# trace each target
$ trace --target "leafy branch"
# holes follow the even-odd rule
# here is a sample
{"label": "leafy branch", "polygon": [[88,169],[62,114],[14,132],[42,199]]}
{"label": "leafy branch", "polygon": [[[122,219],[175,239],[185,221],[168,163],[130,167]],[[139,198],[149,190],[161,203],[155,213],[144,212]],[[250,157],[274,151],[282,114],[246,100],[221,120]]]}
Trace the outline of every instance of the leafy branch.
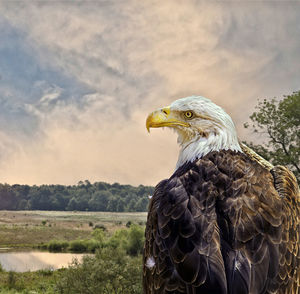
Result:
{"label": "leafy branch", "polygon": [[[299,183],[300,181],[300,102],[300,90],[290,95],[285,96],[279,101],[274,98],[270,100],[264,99],[263,101],[259,101],[255,112],[250,116],[251,124],[254,133],[261,133],[266,135],[266,142],[262,144],[247,143],[252,149],[275,165],[284,165],[294,172],[294,173]],[[245,122],[244,127],[249,128],[250,124]]]}

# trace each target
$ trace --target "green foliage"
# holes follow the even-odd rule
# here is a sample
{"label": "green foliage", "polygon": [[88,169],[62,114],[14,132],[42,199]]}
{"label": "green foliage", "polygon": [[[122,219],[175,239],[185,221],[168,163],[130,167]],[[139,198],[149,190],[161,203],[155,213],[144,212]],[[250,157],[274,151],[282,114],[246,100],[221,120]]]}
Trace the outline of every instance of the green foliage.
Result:
{"label": "green foliage", "polygon": [[66,251],[69,246],[69,243],[65,241],[61,241],[53,240],[49,242],[48,247],[47,247],[50,252],[61,252]]}
{"label": "green foliage", "polygon": [[98,241],[102,243],[104,242],[105,235],[104,231],[106,231],[101,228],[95,228],[92,233],[93,238]]}
{"label": "green foliage", "polygon": [[10,294],[15,293],[39,293],[52,294],[56,293],[67,294],[83,293],[96,294],[100,293],[107,294],[142,294],[142,259],[140,254],[144,240],[144,227],[133,224],[129,228],[117,230],[112,236],[100,229],[93,230],[91,234],[91,239],[85,240],[77,240],[69,243],[65,242],[53,241],[49,243],[55,248],[66,248],[74,250],[77,252],[95,252],[95,255],[86,255],[81,263],[76,260],[67,268],[55,271],[49,270],[42,270],[34,272],[19,273],[11,272],[0,272],[0,293]]}
{"label": "green foliage", "polygon": [[53,272],[55,272],[51,269],[41,269],[43,270],[38,270],[38,273],[43,276],[49,276],[53,275]]}
{"label": "green foliage", "polygon": [[104,244],[104,243],[97,240],[91,239],[86,242],[87,248],[87,252],[95,253],[97,249],[103,248]]}
{"label": "green foliage", "polygon": [[125,247],[127,254],[132,255],[137,255],[142,253],[143,246],[144,242],[144,230],[142,227],[135,225],[131,225],[128,236],[128,241]]}
{"label": "green foliage", "polygon": [[17,208],[16,194],[15,193],[13,187],[7,184],[0,184],[0,192],[1,190],[0,199],[0,209],[7,209],[5,210],[13,209],[13,210]]}
{"label": "green foliage", "polygon": [[11,271],[10,271],[8,275],[8,282],[7,280],[8,288],[10,289],[15,288],[16,284],[16,279],[15,272]]}
{"label": "green foliage", "polygon": [[62,272],[61,276],[56,285],[57,293],[68,294],[87,293],[120,294],[118,293],[129,294],[142,294],[141,269],[141,258],[137,257],[133,258],[126,255],[122,249],[103,248],[97,252],[95,256],[86,256],[81,263],[74,261],[70,267],[66,271]]}
{"label": "green foliage", "polygon": [[91,234],[91,239],[81,240],[74,240],[70,242],[53,240],[48,243],[46,247],[49,251],[54,252],[59,252],[68,251],[80,253],[86,252],[89,253],[94,253],[98,249],[103,248],[120,249],[125,250],[128,255],[135,256],[143,252],[142,251],[144,240],[144,227],[133,224],[127,229],[120,229],[114,232],[113,236],[108,236],[108,234],[101,229],[95,229]]}
{"label": "green foliage", "polygon": [[[0,294],[32,294],[36,293],[36,294],[40,293],[47,294],[54,294],[58,293],[55,288],[55,284],[58,276],[60,278],[60,270],[56,271],[46,270],[40,270],[42,271],[20,273],[16,272],[4,272],[0,273]],[[11,280],[11,282],[8,281]]]}
{"label": "green foliage", "polygon": [[47,249],[51,252],[64,252],[69,251],[79,253],[87,252],[88,253],[93,253],[98,249],[102,247],[103,247],[103,242],[100,241],[95,239],[91,239],[89,240],[75,240],[70,242],[53,240],[48,243],[49,244],[45,246],[45,249]]}
{"label": "green foliage", "polygon": [[[283,165],[289,167],[294,173],[297,179],[300,183],[300,105],[300,91],[287,96],[284,96],[282,100],[278,101],[274,99],[269,100],[265,99],[259,102],[255,112],[250,117],[254,132],[266,134],[267,142],[262,145],[258,145],[251,143],[247,144],[263,157],[275,165]],[[247,128],[250,125],[246,123],[243,125]]]}
{"label": "green foliage", "polygon": [[113,249],[120,248],[124,249],[125,251],[125,246],[127,245],[128,239],[128,229],[121,229],[116,231],[106,243],[106,246]]}
{"label": "green foliage", "polygon": [[80,253],[89,251],[88,250],[88,245],[86,241],[82,240],[73,240],[75,241],[71,241],[69,245],[69,249],[70,251]]}
{"label": "green foliage", "polygon": [[146,211],[148,203],[148,195],[153,193],[153,187],[141,186],[135,187],[128,185],[122,185],[115,183],[111,185],[103,182],[97,182],[93,184],[86,180],[73,186],[51,185],[34,186],[22,185],[16,185],[0,184],[0,209],[15,210],[57,210],[80,211],[110,211],[115,212],[138,211]]}

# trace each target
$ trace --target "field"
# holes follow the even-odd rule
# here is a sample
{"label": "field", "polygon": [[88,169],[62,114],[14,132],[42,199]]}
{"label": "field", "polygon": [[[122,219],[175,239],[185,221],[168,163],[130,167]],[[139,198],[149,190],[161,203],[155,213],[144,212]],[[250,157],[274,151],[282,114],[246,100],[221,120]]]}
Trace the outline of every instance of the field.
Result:
{"label": "field", "polygon": [[[146,213],[127,213],[47,211],[0,211],[0,250],[17,249],[23,250],[27,248],[41,247],[46,243],[60,243],[52,240],[82,242],[87,242],[100,244],[100,251],[86,260],[84,265],[75,264],[70,268],[55,270],[44,270],[21,273],[4,271],[0,264],[0,294],[24,294],[33,293],[40,294],[71,293],[104,293],[102,289],[109,289],[107,293],[141,294],[141,253],[143,243],[144,227],[147,215]],[[103,236],[98,231],[94,231],[95,226],[106,230]],[[108,277],[100,281],[97,277],[93,280],[95,270],[101,277]],[[121,235],[115,231],[122,228],[126,228]],[[73,241],[79,239],[84,239],[89,241]],[[140,226],[129,226],[129,224],[137,224]],[[83,288],[78,292],[78,287]],[[95,237],[92,232],[96,233]]]}
{"label": "field", "polygon": [[48,242],[53,239],[71,241],[71,240],[88,238],[95,226],[104,226],[110,234],[119,228],[124,228],[128,222],[139,224],[144,224],[146,220],[147,212],[133,213],[92,212],[47,211],[0,211],[0,248],[19,248],[30,247]]}

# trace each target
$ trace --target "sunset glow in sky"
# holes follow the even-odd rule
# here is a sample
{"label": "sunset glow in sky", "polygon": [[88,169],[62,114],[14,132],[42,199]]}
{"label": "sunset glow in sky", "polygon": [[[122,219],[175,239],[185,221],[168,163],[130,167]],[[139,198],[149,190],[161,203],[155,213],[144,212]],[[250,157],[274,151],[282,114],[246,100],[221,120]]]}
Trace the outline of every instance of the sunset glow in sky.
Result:
{"label": "sunset glow in sky", "polygon": [[169,130],[155,129],[148,134],[145,127],[145,120],[149,112],[166,105],[179,98],[192,95],[205,96],[221,106],[232,116],[241,139],[257,138],[242,126],[253,111],[258,99],[279,97],[300,89],[300,3],[293,1],[158,1],[147,0],[71,1],[0,1],[0,182],[27,184],[75,184],[81,180],[114,182],[137,185],[141,184],[154,185],[160,180],[170,176],[175,167],[178,151],[175,134]]}

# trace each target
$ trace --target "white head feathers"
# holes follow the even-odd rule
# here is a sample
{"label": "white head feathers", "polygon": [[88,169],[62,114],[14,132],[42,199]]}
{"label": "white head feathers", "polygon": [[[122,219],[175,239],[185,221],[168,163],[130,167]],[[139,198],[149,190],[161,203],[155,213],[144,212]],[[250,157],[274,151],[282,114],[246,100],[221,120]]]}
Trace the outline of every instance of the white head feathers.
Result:
{"label": "white head feathers", "polygon": [[221,108],[208,99],[200,96],[192,96],[185,98],[179,99],[173,102],[170,106],[170,111],[183,113],[188,112],[192,112],[192,117],[185,120],[189,123],[189,127],[179,126],[175,128],[178,134],[178,142],[181,147],[176,169],[185,163],[202,157],[212,151],[227,150],[239,151],[242,152],[241,148],[239,144],[234,124],[230,116]]}

